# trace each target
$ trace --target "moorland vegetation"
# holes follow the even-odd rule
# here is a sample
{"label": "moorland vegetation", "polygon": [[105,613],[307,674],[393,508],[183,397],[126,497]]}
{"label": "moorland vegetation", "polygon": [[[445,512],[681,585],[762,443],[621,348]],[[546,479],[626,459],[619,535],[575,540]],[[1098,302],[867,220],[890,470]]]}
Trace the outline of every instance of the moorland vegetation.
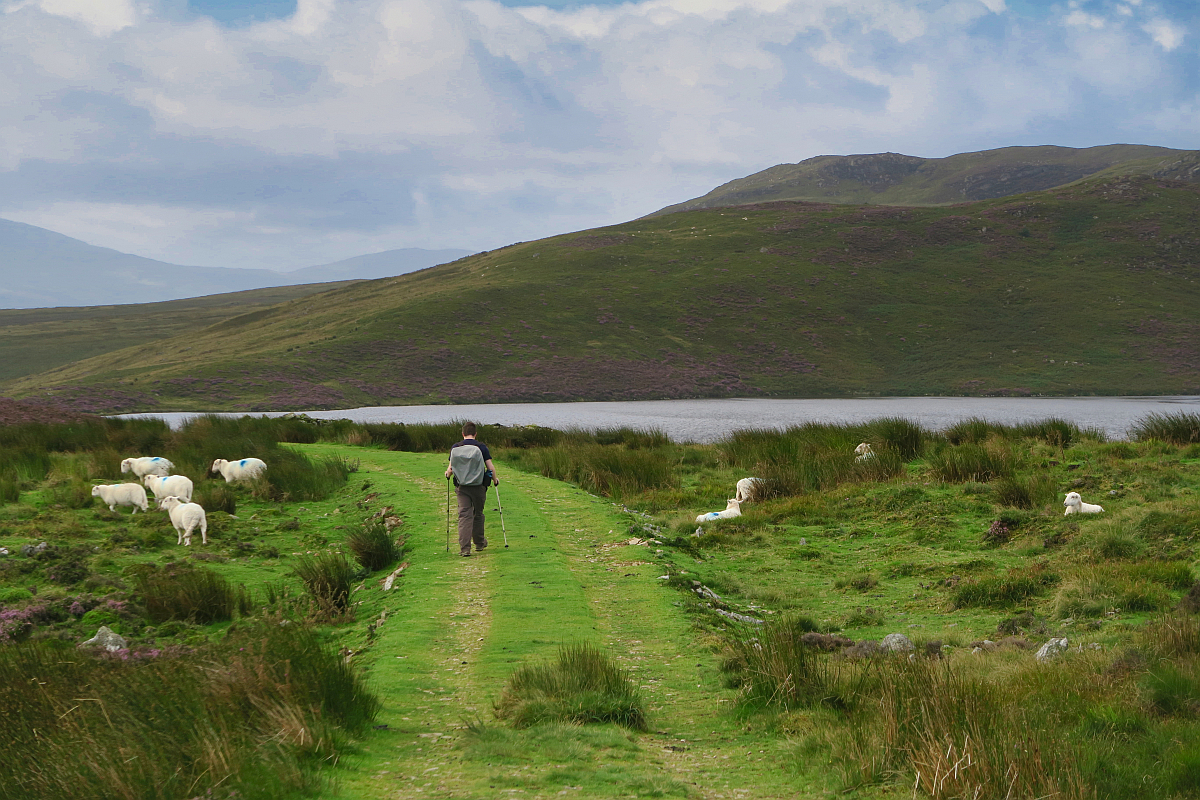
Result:
{"label": "moorland vegetation", "polygon": [[[0,384],[6,395],[55,397],[82,410],[106,413],[139,410],[283,410],[423,403],[523,402],[763,396],[1184,394],[1198,392],[1195,308],[1200,305],[1200,281],[1192,255],[1200,233],[1200,184],[1143,176],[1098,177],[1054,190],[951,206],[918,208],[778,202],[681,212],[513,245],[413,274],[348,286],[227,319],[217,324],[79,360]],[[453,321],[461,307],[475,309],[472,320]]]}
{"label": "moorland vegetation", "polygon": [[[934,433],[904,419],[738,432],[711,446],[674,442],[658,431],[481,427],[480,435],[514,479],[525,472],[571,482],[617,505],[598,520],[622,519],[623,530],[575,530],[570,563],[626,565],[630,599],[654,592],[691,625],[689,657],[720,665],[726,723],[777,743],[779,764],[801,794],[850,789],[865,796],[915,790],[929,797],[1190,797],[1200,792],[1200,596],[1195,577],[1200,516],[1200,417],[1188,413],[1146,417],[1120,442],[1060,419],[1013,427],[974,419]],[[387,678],[377,645],[388,616],[399,615],[409,636],[433,610],[414,595],[398,594],[378,617],[376,580],[407,558],[429,561],[440,549],[440,488],[402,481],[380,489],[393,466],[363,474],[358,460],[405,452],[437,474],[459,425],[363,425],[342,421],[204,417],[174,432],[158,421],[104,420],[0,427],[0,616],[0,706],[5,752],[0,797],[291,797],[322,791],[372,738],[384,698],[371,687]],[[610,774],[561,766],[631,750],[675,716],[670,695],[651,704],[621,655],[582,639],[565,643],[548,659],[507,660],[489,712],[463,724],[445,756],[482,781],[545,791]],[[210,545],[177,547],[161,514],[114,513],[91,503],[90,482],[116,480],[122,456],[163,455],[196,480],[196,497],[210,511]],[[723,505],[738,477],[761,477],[763,494],[737,517],[697,527],[695,513]],[[247,485],[229,485],[205,472],[214,457],[258,456],[269,464],[267,476]],[[104,624],[125,638],[126,648],[90,655],[75,648]],[[1062,496],[1072,490],[1105,504],[1104,514],[1063,517]],[[505,591],[539,593],[541,580],[515,568]],[[497,777],[492,761],[540,767],[539,777]],[[687,784],[665,780],[643,784],[649,795],[687,795]],[[885,633],[905,633],[913,648],[890,653],[878,645]],[[1043,662],[1033,652],[1055,637],[1068,639],[1065,651]],[[393,769],[391,744],[369,769]],[[876,458],[855,461],[857,443],[870,442]],[[547,515],[575,513],[547,495]],[[614,784],[586,783],[587,796],[603,796]],[[508,630],[509,642],[545,633]],[[621,733],[582,735],[578,724]],[[550,608],[581,588],[555,593]]]}

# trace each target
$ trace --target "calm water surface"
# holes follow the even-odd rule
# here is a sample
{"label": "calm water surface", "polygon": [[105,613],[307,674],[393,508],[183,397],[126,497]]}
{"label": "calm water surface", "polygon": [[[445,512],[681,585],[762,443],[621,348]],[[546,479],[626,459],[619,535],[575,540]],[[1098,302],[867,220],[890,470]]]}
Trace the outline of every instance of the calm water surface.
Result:
{"label": "calm water surface", "polygon": [[[307,411],[312,417],[370,422],[434,423],[468,419],[487,424],[519,425],[534,424],[557,428],[589,428],[624,426],[661,429],[676,441],[712,442],[739,428],[783,428],[812,421],[827,423],[856,423],[887,416],[905,417],[931,429],[941,429],[967,418],[975,417],[1010,424],[1056,417],[1074,422],[1082,428],[1101,428],[1112,439],[1126,439],[1130,424],[1150,413],[1200,412],[1200,396],[1166,397],[992,398],[918,397],[835,399],[737,399],[521,404],[500,404],[370,407],[333,411]],[[188,413],[121,415],[131,417],[159,417],[176,427],[196,414]]]}

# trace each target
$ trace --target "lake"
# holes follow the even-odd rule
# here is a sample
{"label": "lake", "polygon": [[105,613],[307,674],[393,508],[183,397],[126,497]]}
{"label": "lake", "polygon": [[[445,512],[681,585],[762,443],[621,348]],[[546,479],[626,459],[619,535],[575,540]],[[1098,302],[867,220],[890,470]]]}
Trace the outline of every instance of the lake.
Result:
{"label": "lake", "polygon": [[[332,411],[306,411],[311,417],[371,422],[436,423],[468,419],[487,424],[520,425],[534,424],[557,428],[590,428],[624,426],[661,429],[676,441],[713,442],[738,428],[783,428],[812,421],[827,423],[857,423],[881,417],[904,417],[932,429],[942,429],[962,419],[977,417],[1009,425],[1055,417],[1071,421],[1083,428],[1100,428],[1112,439],[1125,439],[1130,424],[1150,413],[1168,414],[1183,411],[1200,414],[1200,396],[1154,397],[981,398],[959,397],[918,397],[823,399],[733,399],[525,404],[496,404],[369,407]],[[126,417],[158,417],[177,428],[196,413],[122,414]]]}

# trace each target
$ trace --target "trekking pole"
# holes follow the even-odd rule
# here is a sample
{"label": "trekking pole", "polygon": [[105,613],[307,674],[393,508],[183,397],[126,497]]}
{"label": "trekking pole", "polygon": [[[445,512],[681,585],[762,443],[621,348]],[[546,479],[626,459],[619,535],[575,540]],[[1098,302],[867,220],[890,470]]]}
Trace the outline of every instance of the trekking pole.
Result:
{"label": "trekking pole", "polygon": [[448,553],[449,549],[450,535],[450,483],[451,479],[447,477],[446,488],[446,552]]}
{"label": "trekking pole", "polygon": [[497,481],[495,485],[498,507],[501,519],[502,527],[502,531],[504,538],[505,548],[509,547],[507,540],[505,524],[504,523],[503,510],[499,490],[499,484]]}

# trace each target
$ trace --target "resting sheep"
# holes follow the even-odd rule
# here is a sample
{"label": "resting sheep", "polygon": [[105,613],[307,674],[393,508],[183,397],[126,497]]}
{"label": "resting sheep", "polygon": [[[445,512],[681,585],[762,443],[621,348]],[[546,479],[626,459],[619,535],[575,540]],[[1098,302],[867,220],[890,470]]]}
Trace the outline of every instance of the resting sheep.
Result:
{"label": "resting sheep", "polygon": [[696,522],[701,524],[719,519],[727,519],[741,516],[740,506],[740,502],[734,498],[727,501],[727,507],[724,511],[718,512],[710,512],[696,516]]}
{"label": "resting sheep", "polygon": [[1075,492],[1071,492],[1066,495],[1064,503],[1066,507],[1064,516],[1076,513],[1100,513],[1105,510],[1099,505],[1092,504],[1083,502],[1079,493]]}
{"label": "resting sheep", "polygon": [[168,496],[159,500],[159,507],[168,511],[173,526],[177,532],[178,536],[177,544],[190,545],[193,530],[199,527],[202,537],[202,543],[207,545],[207,522],[204,509],[200,505],[193,503],[184,503],[180,498],[173,496]]}
{"label": "resting sheep", "polygon": [[267,465],[261,460],[257,458],[246,458],[235,461],[228,461],[224,459],[215,459],[210,472],[219,472],[225,479],[227,483],[252,480],[260,476],[265,472]]}
{"label": "resting sheep", "polygon": [[736,487],[735,498],[739,503],[746,502],[758,501],[764,485],[762,479],[750,477],[738,480]]}
{"label": "resting sheep", "polygon": [[854,451],[856,455],[855,461],[856,463],[870,460],[876,457],[869,443],[863,442],[856,446]]}
{"label": "resting sheep", "polygon": [[133,513],[136,514],[139,508],[145,513],[148,508],[148,502],[145,490],[141,485],[134,483],[125,483],[109,485],[97,485],[92,488],[91,496],[101,498],[102,502],[108,505],[110,511],[115,511],[116,506],[134,506]]}
{"label": "resting sheep", "polygon": [[143,479],[145,486],[152,491],[156,499],[174,496],[181,498],[185,502],[191,502],[193,491],[193,482],[184,475],[164,476],[147,475]]}
{"label": "resting sheep", "polygon": [[163,457],[142,457],[134,458],[125,458],[121,463],[121,470],[123,474],[131,472],[139,478],[149,475],[165,476],[170,474],[170,470],[174,467],[173,463]]}

